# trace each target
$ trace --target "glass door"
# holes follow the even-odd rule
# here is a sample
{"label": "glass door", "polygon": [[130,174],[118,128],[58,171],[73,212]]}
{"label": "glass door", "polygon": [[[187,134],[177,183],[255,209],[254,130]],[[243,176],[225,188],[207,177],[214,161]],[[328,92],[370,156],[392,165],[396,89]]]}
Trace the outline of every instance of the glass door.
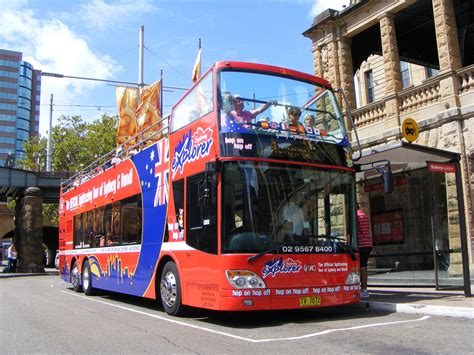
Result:
{"label": "glass door", "polygon": [[452,164],[428,163],[428,168],[430,185],[431,205],[431,228],[436,286],[437,289],[446,288],[462,288],[464,284],[461,245],[460,213],[458,206],[458,198],[456,184],[456,166]]}

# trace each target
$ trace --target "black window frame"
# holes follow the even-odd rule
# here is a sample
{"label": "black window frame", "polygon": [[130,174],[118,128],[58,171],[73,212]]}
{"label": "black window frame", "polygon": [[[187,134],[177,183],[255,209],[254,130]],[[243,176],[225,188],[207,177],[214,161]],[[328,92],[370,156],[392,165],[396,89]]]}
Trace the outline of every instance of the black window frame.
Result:
{"label": "black window frame", "polygon": [[[192,247],[201,251],[211,254],[218,254],[217,214],[217,190],[216,177],[214,173],[208,173],[202,172],[186,178],[186,209],[185,213],[186,227],[186,243]],[[203,200],[202,191],[206,184],[210,187],[209,196],[207,203]]]}

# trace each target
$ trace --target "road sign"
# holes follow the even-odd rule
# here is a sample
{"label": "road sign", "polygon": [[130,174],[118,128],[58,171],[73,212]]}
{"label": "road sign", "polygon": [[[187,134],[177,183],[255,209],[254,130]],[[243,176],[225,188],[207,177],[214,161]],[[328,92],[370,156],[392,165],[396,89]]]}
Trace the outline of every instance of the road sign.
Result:
{"label": "road sign", "polygon": [[410,118],[407,118],[403,121],[402,126],[402,133],[404,138],[410,143],[415,141],[418,137],[419,133],[419,129],[417,124],[416,121]]}

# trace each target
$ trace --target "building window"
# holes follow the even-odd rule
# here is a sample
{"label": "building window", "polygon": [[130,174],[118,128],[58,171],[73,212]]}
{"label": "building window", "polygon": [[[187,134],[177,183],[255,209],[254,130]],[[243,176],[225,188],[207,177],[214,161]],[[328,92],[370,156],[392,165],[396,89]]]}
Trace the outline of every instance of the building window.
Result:
{"label": "building window", "polygon": [[403,88],[410,86],[410,81],[409,68],[408,63],[401,61],[400,64],[400,69],[401,73],[402,83]]}
{"label": "building window", "polygon": [[427,67],[426,68],[426,77],[429,78],[435,76],[437,76],[439,74],[439,70],[433,68]]}
{"label": "building window", "polygon": [[367,94],[367,103],[371,103],[375,101],[375,92],[373,76],[372,70],[370,70],[365,72],[365,78]]}

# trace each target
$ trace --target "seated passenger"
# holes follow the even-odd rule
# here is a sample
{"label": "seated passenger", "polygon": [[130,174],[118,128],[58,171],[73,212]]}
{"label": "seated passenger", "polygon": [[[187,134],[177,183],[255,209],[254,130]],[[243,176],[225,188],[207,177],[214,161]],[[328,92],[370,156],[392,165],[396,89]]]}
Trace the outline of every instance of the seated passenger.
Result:
{"label": "seated passenger", "polygon": [[297,130],[293,133],[305,134],[305,130],[303,126],[299,121],[299,119],[301,115],[301,111],[298,107],[290,106],[287,110],[288,119],[288,123],[290,126],[290,130],[292,130],[292,132],[295,128]]}
{"label": "seated passenger", "polygon": [[252,122],[255,117],[266,110],[272,105],[276,105],[276,101],[272,100],[262,105],[258,108],[254,110],[244,110],[244,103],[239,95],[234,95],[232,98],[234,109],[230,113],[233,120],[238,123],[248,123]]}
{"label": "seated passenger", "polygon": [[311,134],[314,133],[315,118],[311,113],[310,115],[309,113],[305,115],[304,120],[304,127],[306,131],[306,132]]}

